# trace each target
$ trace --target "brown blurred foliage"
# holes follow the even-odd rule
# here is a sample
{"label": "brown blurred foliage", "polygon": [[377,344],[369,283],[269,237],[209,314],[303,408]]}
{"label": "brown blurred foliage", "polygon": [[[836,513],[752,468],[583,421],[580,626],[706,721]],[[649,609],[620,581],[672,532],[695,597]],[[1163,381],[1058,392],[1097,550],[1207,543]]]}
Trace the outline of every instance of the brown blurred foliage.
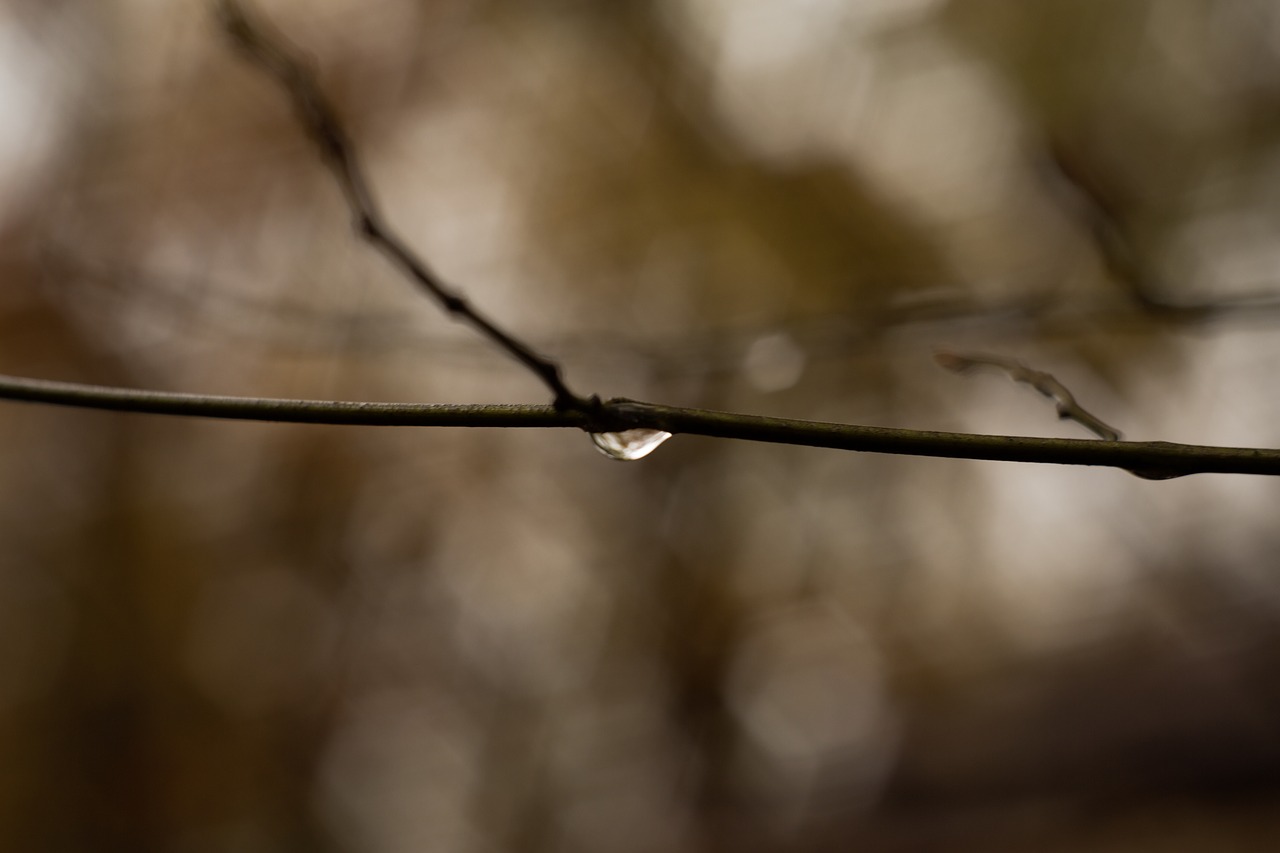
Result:
{"label": "brown blurred foliage", "polygon": [[[569,432],[392,430],[185,421],[6,405],[0,409],[0,844],[14,850],[735,850],[1262,850],[1278,844],[1276,484],[1217,476],[1152,484],[1116,472],[878,457],[677,437],[641,464],[611,463]],[[261,0],[256,7],[306,53],[346,119],[389,217],[452,283],[563,365],[576,388],[667,403],[894,426],[1077,435],[1033,394],[932,368],[935,345],[1003,352],[1053,373],[1091,410],[1132,437],[1274,447],[1279,395],[1269,393],[1280,264],[1272,234],[1280,208],[1280,11],[1264,0],[805,0],[616,0]],[[448,320],[353,238],[347,211],[279,91],[229,51],[204,3],[11,0],[0,6],[0,370],[14,374],[206,393],[467,402],[543,400],[538,382]]]}

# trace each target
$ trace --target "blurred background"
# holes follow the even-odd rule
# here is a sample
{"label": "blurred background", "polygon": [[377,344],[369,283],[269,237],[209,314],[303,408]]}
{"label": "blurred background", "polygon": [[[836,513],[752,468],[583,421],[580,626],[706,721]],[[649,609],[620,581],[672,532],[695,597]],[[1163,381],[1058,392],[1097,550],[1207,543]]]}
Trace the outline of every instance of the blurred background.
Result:
{"label": "blurred background", "polygon": [[[610,462],[575,431],[334,428],[170,419],[0,404],[0,845],[11,850],[246,851],[1255,851],[1280,845],[1280,541],[1275,480],[1222,475],[1149,483],[1116,470],[896,458],[678,436],[641,463]],[[1053,373],[1093,412],[1134,439],[1277,447],[1280,398],[1269,386],[1280,354],[1280,6],[1269,0],[536,0],[260,0],[252,7],[305,52],[348,124],[390,221],[481,308],[561,362],[574,389],[678,405],[907,428],[1086,437],[1031,391],[995,376],[956,377],[932,364],[935,347],[998,352]],[[205,1],[4,0],[0,11],[0,371],[18,375],[201,393],[430,402],[547,402],[533,376],[442,314],[354,237],[348,212],[281,92],[228,48]]]}

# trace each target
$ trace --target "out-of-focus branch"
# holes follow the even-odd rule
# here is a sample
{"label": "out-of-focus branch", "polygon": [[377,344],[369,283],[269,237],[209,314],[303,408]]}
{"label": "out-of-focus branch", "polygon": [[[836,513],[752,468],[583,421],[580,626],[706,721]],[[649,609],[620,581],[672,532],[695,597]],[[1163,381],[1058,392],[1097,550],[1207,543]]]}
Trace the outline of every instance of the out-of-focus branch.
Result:
{"label": "out-of-focus branch", "polygon": [[941,366],[956,373],[967,373],[984,369],[996,370],[1007,374],[1012,381],[1026,384],[1054,403],[1060,419],[1075,421],[1107,441],[1121,441],[1121,433],[1080,406],[1070,391],[1052,375],[1032,368],[1014,359],[990,354],[962,354],[945,351],[935,352],[935,360]]}
{"label": "out-of-focus branch", "polygon": [[223,29],[240,51],[284,89],[305,129],[317,145],[323,159],[339,183],[360,235],[426,292],[455,319],[470,325],[534,373],[553,392],[555,408],[565,410],[590,408],[599,402],[573,393],[562,378],[559,365],[501,327],[470,305],[466,298],[449,287],[390,227],[378,206],[351,141],[334,108],[302,61],[285,47],[285,40],[258,22],[250,20],[237,0],[219,0],[217,10]]}
{"label": "out-of-focus branch", "polygon": [[1146,312],[1164,319],[1182,322],[1197,322],[1219,317],[1232,312],[1275,311],[1280,308],[1280,294],[1272,290],[1218,300],[1172,301],[1161,294],[1161,284],[1150,263],[1138,248],[1123,220],[1120,208],[1104,185],[1082,160],[1057,141],[1051,141],[1048,147],[1044,172],[1057,196],[1088,231],[1102,261],[1116,282],[1127,290],[1134,302]]}
{"label": "out-of-focus branch", "polygon": [[1197,473],[1235,473],[1280,476],[1280,450],[1199,446],[1159,442],[1123,442],[962,434],[826,423],[662,406],[621,399],[610,400],[590,411],[558,409],[549,405],[445,405],[301,400],[212,396],[126,389],[0,376],[0,399],[123,412],[277,422],[377,426],[572,428],[590,431],[658,430],[670,433],[865,452],[963,459],[1113,467],[1128,470],[1148,479],[1165,479]]}

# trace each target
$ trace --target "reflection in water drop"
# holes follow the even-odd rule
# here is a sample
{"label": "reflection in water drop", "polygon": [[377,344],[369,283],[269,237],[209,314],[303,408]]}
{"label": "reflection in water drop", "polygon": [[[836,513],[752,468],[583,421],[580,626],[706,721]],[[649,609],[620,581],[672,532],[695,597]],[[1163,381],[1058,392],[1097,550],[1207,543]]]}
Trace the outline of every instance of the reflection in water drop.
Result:
{"label": "reflection in water drop", "polygon": [[1186,476],[1194,472],[1178,471],[1171,471],[1166,469],[1152,468],[1145,469],[1132,469],[1128,472],[1142,479],[1153,480],[1167,480]]}
{"label": "reflection in water drop", "polygon": [[591,433],[592,440],[601,452],[613,459],[633,462],[646,456],[671,437],[671,433],[652,429],[638,428],[617,432]]}

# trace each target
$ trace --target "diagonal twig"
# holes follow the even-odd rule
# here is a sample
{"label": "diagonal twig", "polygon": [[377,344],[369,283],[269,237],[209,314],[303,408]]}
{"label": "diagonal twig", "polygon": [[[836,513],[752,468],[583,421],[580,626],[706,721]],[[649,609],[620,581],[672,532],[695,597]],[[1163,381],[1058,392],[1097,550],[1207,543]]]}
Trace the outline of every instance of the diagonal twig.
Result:
{"label": "diagonal twig", "polygon": [[218,0],[217,11],[223,29],[236,47],[284,89],[307,133],[317,145],[323,160],[339,183],[360,236],[427,293],[455,320],[468,324],[533,372],[554,395],[553,405],[559,410],[585,410],[599,407],[598,398],[585,398],[573,393],[563,379],[559,365],[495,323],[472,306],[467,299],[444,282],[439,275],[394,232],[380,210],[353,145],[330,100],[325,96],[305,62],[284,46],[285,40],[248,17],[238,0]]}
{"label": "diagonal twig", "polygon": [[985,354],[962,354],[946,351],[935,352],[935,360],[941,366],[956,373],[966,373],[982,369],[992,369],[1006,373],[1014,382],[1027,384],[1043,396],[1053,401],[1060,419],[1075,421],[1106,441],[1121,441],[1121,433],[1105,423],[1079,405],[1075,398],[1065,386],[1050,374],[1033,369],[1016,360],[1002,356]]}

